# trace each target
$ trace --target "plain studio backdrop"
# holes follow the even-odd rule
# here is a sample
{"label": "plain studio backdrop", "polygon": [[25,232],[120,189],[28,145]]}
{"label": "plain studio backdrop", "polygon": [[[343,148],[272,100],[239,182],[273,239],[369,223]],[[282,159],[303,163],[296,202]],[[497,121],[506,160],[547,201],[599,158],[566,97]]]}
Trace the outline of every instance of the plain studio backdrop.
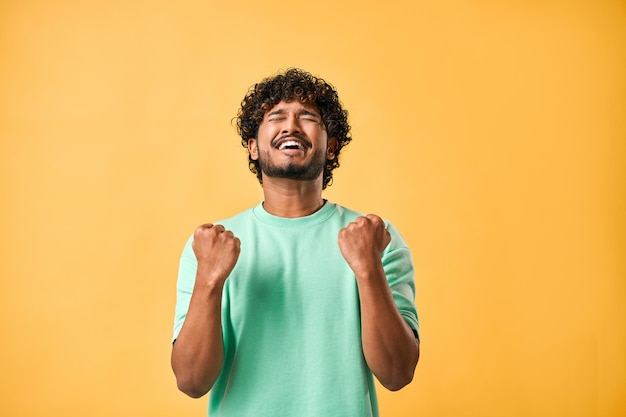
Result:
{"label": "plain studio backdrop", "polygon": [[375,213],[394,222],[412,248],[416,267],[417,300],[422,326],[422,357],[412,384],[396,394],[379,389],[383,417],[532,416],[622,416],[626,414],[626,75],[626,2],[617,0],[559,1],[386,1],[382,2],[194,1],[3,1],[0,5],[0,289],[1,357],[0,408],[1,416],[205,416],[206,399],[192,400],[177,391],[169,360],[178,258],[184,243],[198,224],[217,221],[260,202],[263,192],[250,172],[232,120],[249,85],[290,66],[301,67],[332,82],[349,112],[354,140],[346,150],[326,198],[358,210]]}

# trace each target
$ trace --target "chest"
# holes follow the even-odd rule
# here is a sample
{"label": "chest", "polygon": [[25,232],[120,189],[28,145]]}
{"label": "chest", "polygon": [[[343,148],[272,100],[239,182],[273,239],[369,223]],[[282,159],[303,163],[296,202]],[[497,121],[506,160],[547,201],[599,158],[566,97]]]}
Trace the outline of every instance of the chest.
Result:
{"label": "chest", "polygon": [[317,322],[325,317],[348,314],[353,317],[358,308],[358,293],[354,275],[342,256],[337,243],[337,234],[340,229],[327,228],[306,230],[278,230],[256,229],[241,235],[241,253],[234,270],[227,282],[227,299],[230,320],[234,327],[242,327],[251,322],[257,326],[267,323],[273,325],[291,322],[295,326],[313,321]]}

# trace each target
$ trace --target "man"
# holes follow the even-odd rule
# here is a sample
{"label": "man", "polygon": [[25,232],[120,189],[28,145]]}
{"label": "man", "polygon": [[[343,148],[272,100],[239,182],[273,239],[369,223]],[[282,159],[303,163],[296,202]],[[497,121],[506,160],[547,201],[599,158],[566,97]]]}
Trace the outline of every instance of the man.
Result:
{"label": "man", "polygon": [[330,182],[341,150],[351,139],[347,116],[332,85],[299,69],[290,69],[253,86],[244,98],[238,116],[238,130],[249,155],[249,165],[263,186],[264,202],[227,220],[198,227],[183,250],[179,270],[172,364],[179,389],[192,397],[201,397],[210,391],[209,416],[301,417],[312,416],[379,416],[373,375],[389,390],[398,390],[411,381],[419,356],[418,320],[414,300],[413,266],[409,249],[393,226],[374,215],[364,215],[322,199],[322,191]]}

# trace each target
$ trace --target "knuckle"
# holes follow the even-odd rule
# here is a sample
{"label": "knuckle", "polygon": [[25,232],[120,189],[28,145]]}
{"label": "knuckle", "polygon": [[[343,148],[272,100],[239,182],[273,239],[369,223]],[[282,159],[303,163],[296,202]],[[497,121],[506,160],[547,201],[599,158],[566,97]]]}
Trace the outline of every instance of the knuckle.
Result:
{"label": "knuckle", "polygon": [[382,223],[382,219],[378,216],[374,214],[368,214],[367,217],[373,222],[378,224]]}
{"label": "knuckle", "polygon": [[213,225],[209,223],[207,223],[199,226],[195,229],[194,234],[195,235],[201,234],[203,231],[209,229],[213,227]]}

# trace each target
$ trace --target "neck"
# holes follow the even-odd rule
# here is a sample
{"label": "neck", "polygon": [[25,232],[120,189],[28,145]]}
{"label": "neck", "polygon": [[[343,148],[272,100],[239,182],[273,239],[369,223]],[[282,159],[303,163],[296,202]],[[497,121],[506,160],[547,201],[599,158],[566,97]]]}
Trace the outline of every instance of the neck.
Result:
{"label": "neck", "polygon": [[312,214],[317,211],[324,205],[324,201],[321,196],[322,190],[322,180],[321,177],[313,181],[302,181],[289,179],[263,178],[263,184],[264,200],[263,207],[269,213],[276,216],[287,218],[292,218],[303,217]]}

